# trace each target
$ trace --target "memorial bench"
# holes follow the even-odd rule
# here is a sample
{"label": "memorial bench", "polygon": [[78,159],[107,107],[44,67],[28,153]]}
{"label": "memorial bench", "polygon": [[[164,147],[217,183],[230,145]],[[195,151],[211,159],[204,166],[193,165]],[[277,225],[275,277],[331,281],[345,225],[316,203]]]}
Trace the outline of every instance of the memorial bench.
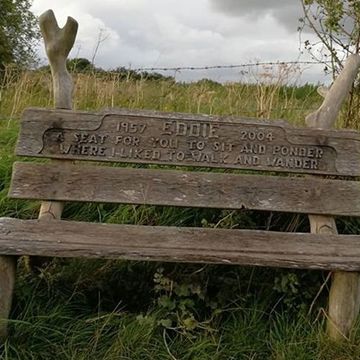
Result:
{"label": "memorial bench", "polygon": [[[295,128],[284,123],[194,115],[121,110],[102,114],[62,110],[28,109],[23,116],[16,155],[66,160],[89,160],[101,162],[171,165],[176,166],[255,170],[304,174],[338,175],[352,177],[360,175],[360,134],[352,131]],[[214,172],[136,168],[75,164],[71,161],[58,161],[54,163],[15,162],[9,196],[13,198],[67,202],[71,201],[233,209],[245,209],[343,216],[360,216],[360,185],[359,181],[326,179],[311,177],[237,174]],[[233,229],[190,228],[102,224],[56,220],[50,222],[2,218],[0,222],[0,254],[41,256],[122,258],[128,259],[271,266],[315,269],[360,271],[360,236],[352,235],[307,234]]]}
{"label": "memorial bench", "polygon": [[[352,131],[295,128],[283,122],[268,122],[256,120],[213,117],[209,116],[122,110],[100,114],[64,110],[28,109],[23,113],[16,155],[63,160],[49,163],[15,162],[9,196],[13,198],[65,202],[90,202],[215,208],[240,210],[246,209],[344,216],[360,216],[360,185],[358,181],[299,176],[299,174],[316,174],[352,177],[360,175],[360,134]],[[7,255],[101,258],[269,266],[293,268],[360,271],[360,235],[292,233],[236,229],[191,228],[91,223],[60,220],[23,220],[11,218],[0,218],[0,254]],[[210,168],[258,170],[285,173],[290,176],[262,175],[203,171],[189,171],[188,167]],[[159,164],[159,169],[99,166],[101,162],[148,164]],[[84,164],[82,160],[96,161],[98,164]],[[168,170],[170,165],[177,166],[177,170]]]}
{"label": "memorial bench", "polygon": [[[24,111],[16,155],[54,159],[46,163],[15,162],[9,196],[13,198],[43,200],[38,220],[0,218],[0,318],[6,319],[10,310],[16,265],[13,257],[19,255],[126,259],[267,266],[310,269],[335,270],[329,305],[329,335],[334,338],[346,336],[358,313],[360,301],[360,235],[338,235],[333,216],[360,216],[360,182],[355,179],[360,176],[360,134],[354,131],[330,130],[360,66],[360,56],[350,56],[345,67],[325,97],[323,105],[305,120],[310,128],[295,128],[284,122],[130,110],[112,110],[102,113],[76,112],[71,110],[71,79],[66,70],[66,59],[75,39],[78,24],[70,17],[63,29],[59,29],[53,11],[46,11],[39,20],[52,70],[56,110],[30,109]],[[190,228],[91,223],[60,220],[64,203],[70,201],[215,208],[240,210],[247,209],[310,214],[311,233],[291,233],[237,229]],[[122,166],[128,164],[158,164],[158,168],[131,168]],[[99,166],[101,162],[122,163],[121,167]],[[0,325],[0,337],[6,337],[6,323]],[[260,175],[241,173],[241,170],[261,171]],[[83,165],[83,160],[94,161],[98,164]],[[226,169],[227,172],[214,172],[209,169]],[[188,171],[199,168],[203,171]]]}

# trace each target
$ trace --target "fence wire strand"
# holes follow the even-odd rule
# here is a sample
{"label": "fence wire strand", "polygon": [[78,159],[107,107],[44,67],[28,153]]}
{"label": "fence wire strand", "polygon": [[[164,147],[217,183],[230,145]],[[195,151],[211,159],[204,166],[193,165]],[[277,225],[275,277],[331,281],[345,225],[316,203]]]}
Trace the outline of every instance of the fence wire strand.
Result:
{"label": "fence wire strand", "polygon": [[[330,63],[325,61],[324,62],[314,61],[309,61],[285,61],[253,62],[237,64],[206,65],[202,66],[151,66],[147,66],[134,68],[122,66],[120,65],[117,69],[123,69],[126,71],[142,72],[161,71],[171,71],[175,72],[186,71],[200,71],[205,70],[228,69],[234,69],[255,67],[266,66],[275,66],[298,65],[326,65]],[[112,72],[116,69],[108,69],[110,70],[101,69],[107,72]],[[0,72],[6,72],[6,69],[0,68]],[[23,68],[18,70],[24,70]],[[32,70],[37,70],[36,68]]]}
{"label": "fence wire strand", "polygon": [[172,66],[164,67],[140,67],[132,69],[128,69],[138,72],[145,71],[181,71],[185,70],[192,71],[203,70],[226,69],[232,69],[253,67],[262,66],[274,66],[297,65],[326,65],[328,62],[310,61],[275,61],[273,62],[258,62],[237,64],[219,65],[194,66],[184,66],[170,67]]}

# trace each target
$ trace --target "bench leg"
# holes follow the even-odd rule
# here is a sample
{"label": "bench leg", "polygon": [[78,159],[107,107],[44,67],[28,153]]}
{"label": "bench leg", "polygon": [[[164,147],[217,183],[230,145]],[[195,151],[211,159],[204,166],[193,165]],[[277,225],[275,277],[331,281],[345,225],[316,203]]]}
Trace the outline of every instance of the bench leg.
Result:
{"label": "bench leg", "polygon": [[329,297],[329,318],[327,324],[327,331],[330,338],[334,340],[341,340],[348,337],[349,334],[359,313],[360,303],[360,277],[359,273],[338,271],[333,274],[331,287]]}
{"label": "bench leg", "polygon": [[11,256],[0,256],[0,344],[6,339],[7,335],[7,320],[9,316],[11,310],[11,306],[15,281],[16,269],[16,258]]}
{"label": "bench leg", "polygon": [[[333,274],[331,287],[329,297],[329,304],[327,326],[327,332],[330,338],[336,341],[346,339],[349,335],[351,330],[358,315],[360,306],[360,278],[359,273],[339,271],[335,271]],[[333,217],[318,215],[309,215],[311,229],[311,233],[326,234],[337,234],[337,230],[335,221]]]}

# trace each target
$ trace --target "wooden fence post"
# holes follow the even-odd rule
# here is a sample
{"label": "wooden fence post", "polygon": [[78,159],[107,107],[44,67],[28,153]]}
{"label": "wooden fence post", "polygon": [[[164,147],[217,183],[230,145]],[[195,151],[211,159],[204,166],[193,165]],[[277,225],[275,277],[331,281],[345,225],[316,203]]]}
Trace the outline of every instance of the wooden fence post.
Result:
{"label": "wooden fence post", "polygon": [[[333,273],[332,278],[332,283],[329,298],[329,303],[327,327],[327,331],[330,338],[336,340],[347,338],[359,312],[360,302],[360,278],[359,273],[342,272],[338,271]],[[318,110],[310,114],[306,118],[306,126],[323,129],[328,129],[333,127],[340,111],[343,102],[347,96],[358,73],[360,65],[360,57],[357,53],[349,56],[342,71],[334,82],[331,87],[324,95],[324,99],[323,103]],[[309,215],[310,224],[312,233],[335,234],[337,233],[334,217],[313,215]]]}

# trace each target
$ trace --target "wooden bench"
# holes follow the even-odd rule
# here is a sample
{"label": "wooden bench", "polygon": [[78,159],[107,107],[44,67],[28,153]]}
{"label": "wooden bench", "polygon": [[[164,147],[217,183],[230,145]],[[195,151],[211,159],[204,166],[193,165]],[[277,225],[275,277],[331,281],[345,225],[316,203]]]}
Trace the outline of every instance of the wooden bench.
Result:
{"label": "wooden bench", "polygon": [[[256,175],[202,171],[187,171],[187,167],[215,168],[256,170],[287,173],[340,175],[352,177],[360,175],[360,135],[356,132],[333,130],[329,131],[294,128],[285,123],[191,115],[122,110],[101,114],[63,110],[28,109],[23,116],[16,155],[66,160],[86,160],[105,162],[187,166],[176,170],[101,166],[61,161],[51,163],[15,162],[9,196],[13,198],[68,202],[73,201],[218,208],[225,209],[247,209],[345,216],[360,216],[360,185],[358,181],[325,179],[312,177]],[[51,221],[2,218],[0,222],[0,255],[20,255],[126,259],[269,266],[312,269],[360,271],[360,236],[292,233],[235,229],[187,228],[173,227],[105,224],[55,220]]]}
{"label": "wooden bench", "polygon": [[[23,116],[16,154],[20,156],[103,162],[170,165],[190,167],[259,170],[264,171],[356,176],[360,176],[360,135],[356,132],[333,130],[329,131],[295,128],[284,123],[194,115],[123,110],[102,114],[61,110],[28,109]],[[18,199],[157,205],[230,209],[245,209],[360,217],[360,185],[359,181],[326,179],[311,177],[255,175],[200,171],[174,170],[100,166],[63,161],[52,163],[15,162],[9,196]],[[187,228],[98,224],[61,221],[22,220],[5,218],[0,220],[0,253],[9,255],[59,256],[64,257],[74,256],[252,265],[355,271],[360,271],[360,236],[287,233],[233,229]]]}
{"label": "wooden bench", "polygon": [[[126,259],[266,266],[358,272],[360,268],[360,235],[337,235],[333,216],[360,216],[360,184],[356,179],[360,174],[360,134],[354,131],[332,130],[309,128],[295,128],[285,122],[211,116],[126,110],[112,110],[102,113],[76,112],[69,110],[28,109],[23,113],[16,155],[53,159],[57,161],[43,163],[27,162],[15,163],[9,196],[18,199],[34,199],[46,201],[42,206],[39,220],[0,218],[0,255],[0,267],[5,270],[0,275],[0,287],[4,295],[0,299],[2,318],[6,317],[10,306],[15,271],[12,256],[19,255]],[[288,233],[239,229],[188,228],[91,223],[59,220],[63,203],[69,201],[215,208],[240,210],[245,209],[290,212],[310,214],[312,233]],[[358,311],[358,274],[339,272],[340,286],[336,286],[336,292],[347,287],[349,293],[340,295],[354,303],[346,307],[344,302],[340,307],[347,323],[336,329],[341,333],[349,328]],[[352,63],[333,86],[333,95],[325,98],[324,104],[332,100],[331,112],[337,112],[347,92],[350,79],[356,75],[360,60],[352,58]],[[334,117],[327,106],[308,118],[308,124],[314,127],[330,127]],[[44,15],[42,28],[57,25],[52,13]],[[159,168],[130,168],[123,165],[128,164],[158,164]],[[63,99],[57,92],[60,83],[54,82],[55,96],[60,96],[59,105]],[[102,166],[104,162],[117,163],[123,166]],[[260,175],[246,174],[242,171],[261,171]],[[83,165],[82,160],[94,161],[98,164]],[[330,121],[329,126],[324,126],[323,117]],[[63,107],[71,107],[68,97]],[[337,84],[343,85],[340,97]],[[210,169],[226,169],[227,173],[216,171]],[[51,36],[59,34],[58,27]],[[333,177],[325,180],[324,175]],[[199,168],[203,171],[190,171]]]}
{"label": "wooden bench", "polygon": [[[194,115],[123,110],[102,114],[62,110],[28,109],[23,116],[16,154],[20,156],[104,162],[187,166],[178,170],[98,166],[66,161],[51,163],[15,162],[9,196],[18,199],[157,205],[230,209],[245,209],[343,216],[360,216],[360,185],[359,181],[325,179],[312,177],[256,175],[200,171],[187,171],[187,167],[239,169],[305,174],[327,174],[353,177],[360,175],[360,135],[356,132],[336,130],[327,131],[292,127],[284,123]],[[355,271],[360,271],[360,236],[287,233],[264,231],[117,225],[81,223],[58,220],[50,223],[38,220],[5,219],[0,219],[0,253],[9,255],[109,257],[114,258],[251,265]]]}

